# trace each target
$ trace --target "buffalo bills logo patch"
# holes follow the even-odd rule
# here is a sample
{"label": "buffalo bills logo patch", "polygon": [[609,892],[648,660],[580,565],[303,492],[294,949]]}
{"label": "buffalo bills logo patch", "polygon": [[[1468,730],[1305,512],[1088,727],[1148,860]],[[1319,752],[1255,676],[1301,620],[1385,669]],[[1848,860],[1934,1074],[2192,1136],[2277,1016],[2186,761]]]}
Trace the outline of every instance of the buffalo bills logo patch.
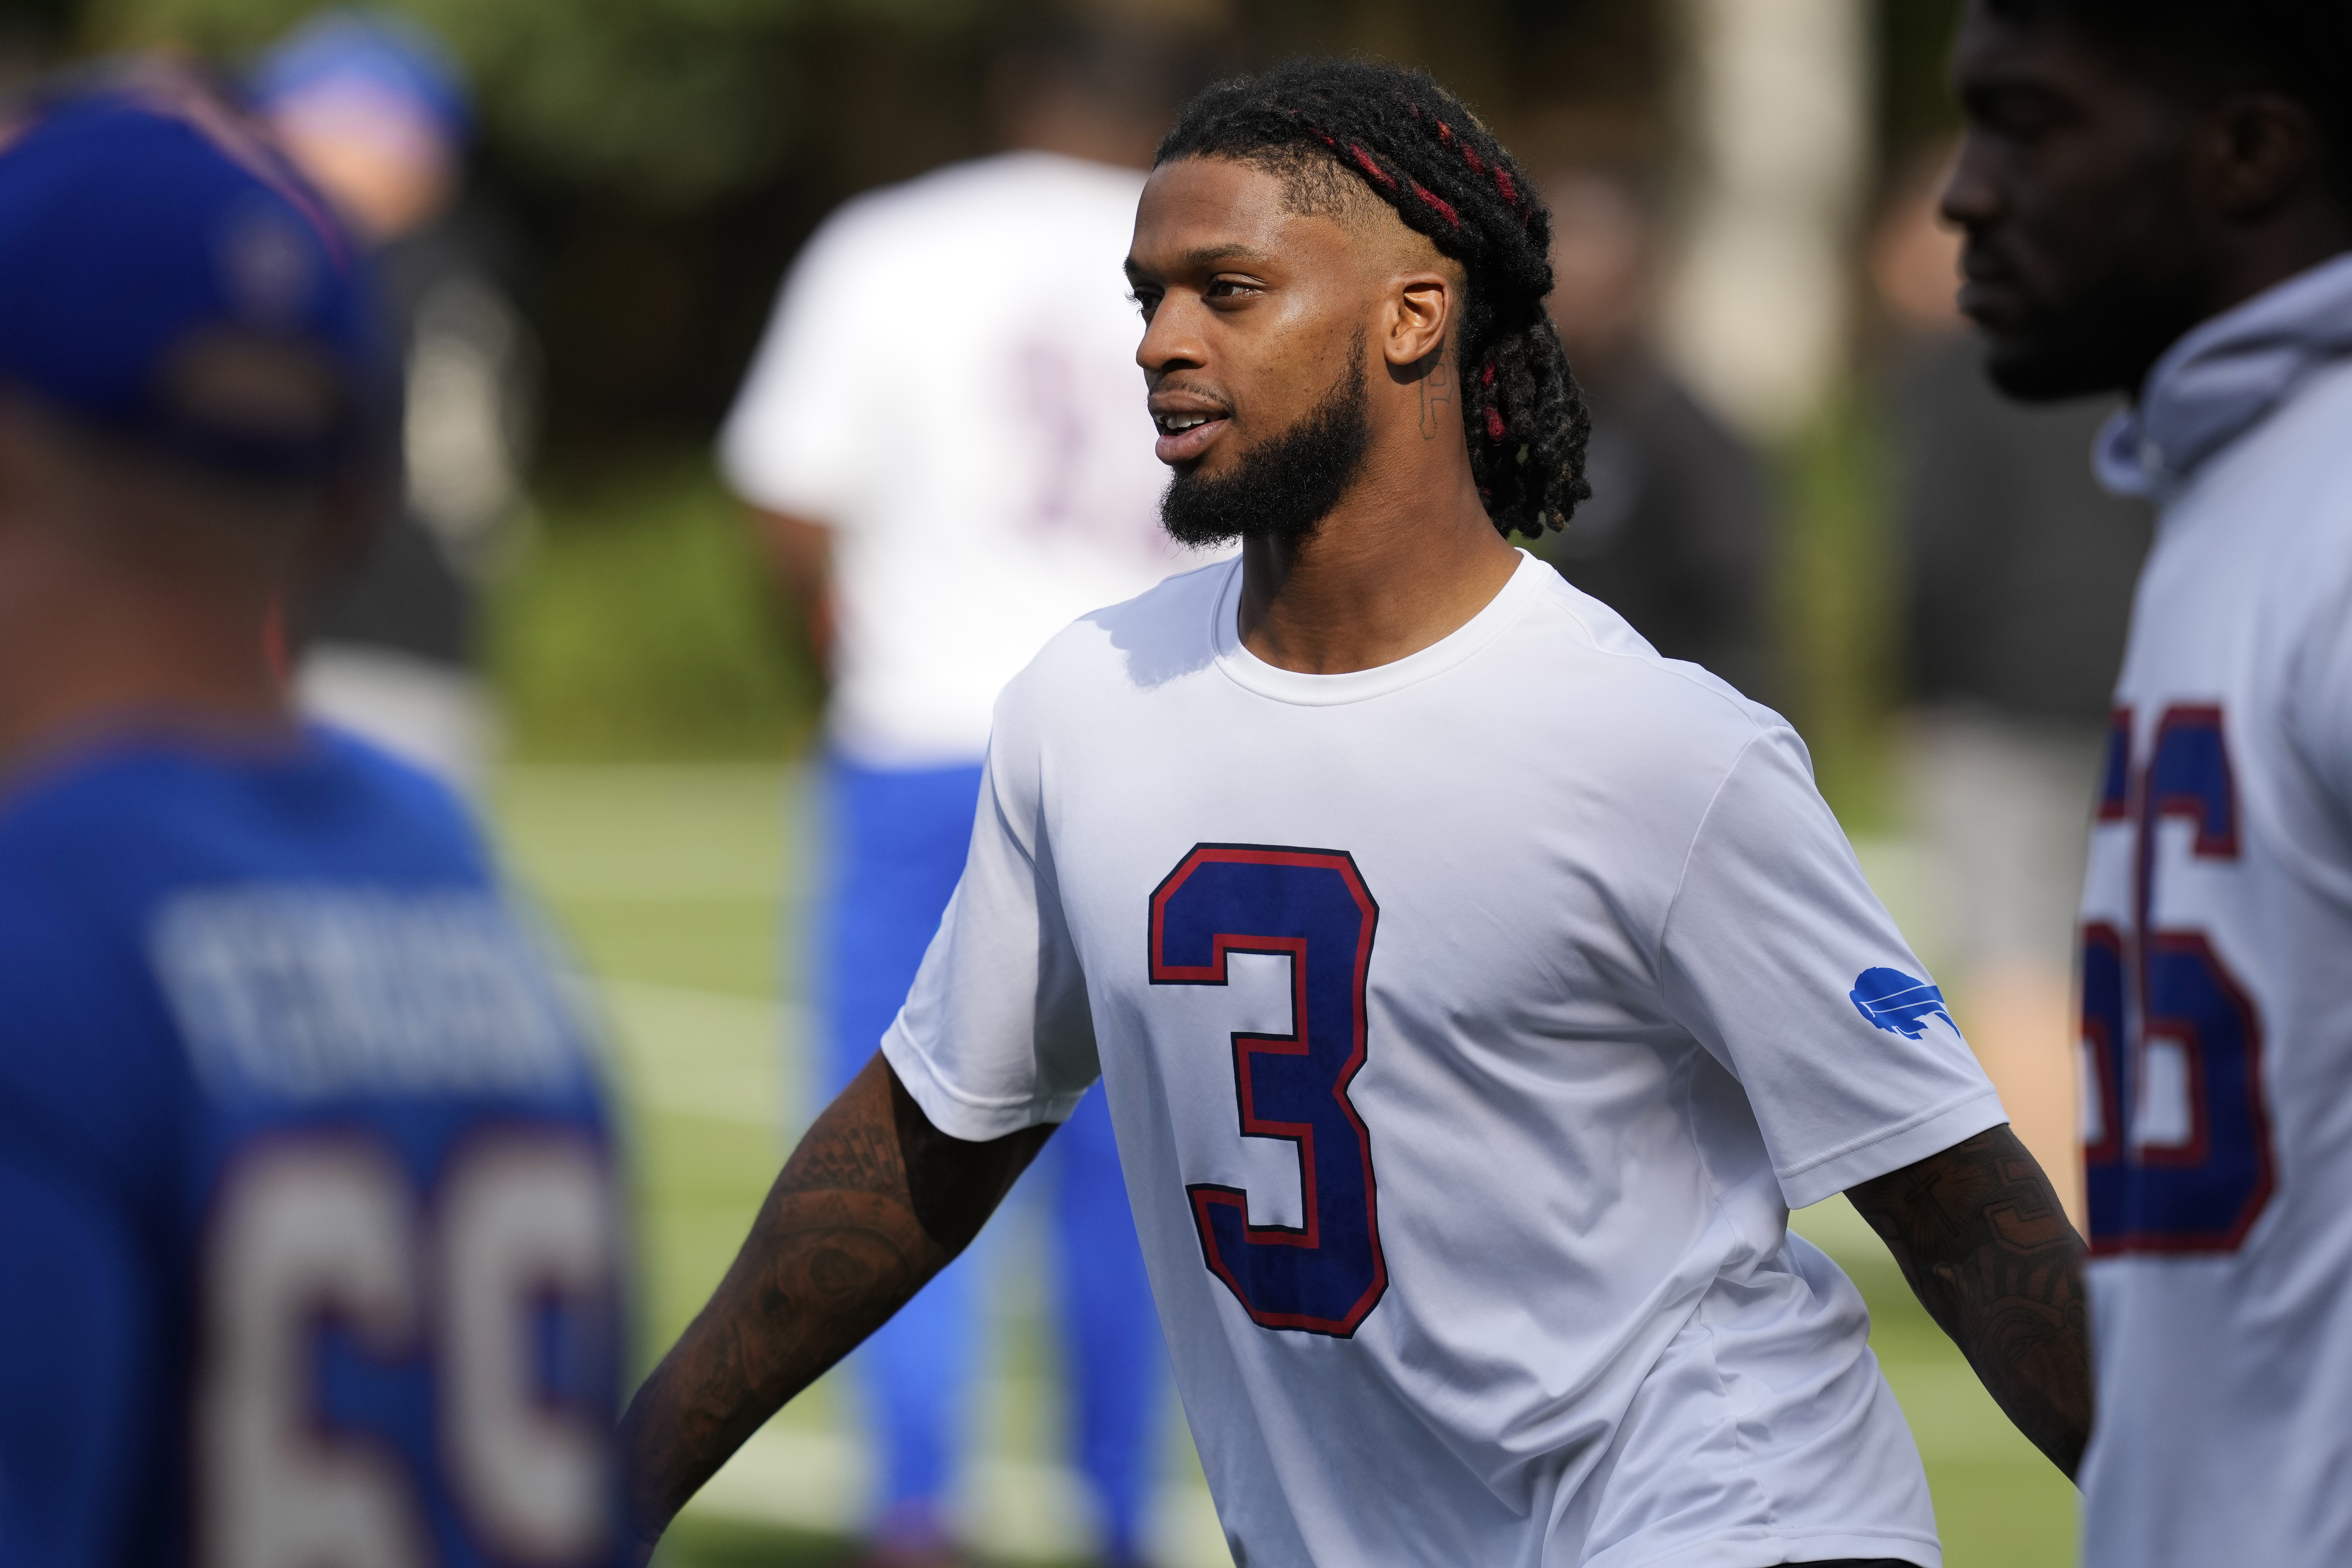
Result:
{"label": "buffalo bills logo patch", "polygon": [[1938,986],[1891,968],[1874,967],[1862,972],[1849,996],[1860,1014],[1875,1027],[1911,1039],[1920,1039],[1929,1020],[1940,1015],[1949,1026],[1952,1021]]}

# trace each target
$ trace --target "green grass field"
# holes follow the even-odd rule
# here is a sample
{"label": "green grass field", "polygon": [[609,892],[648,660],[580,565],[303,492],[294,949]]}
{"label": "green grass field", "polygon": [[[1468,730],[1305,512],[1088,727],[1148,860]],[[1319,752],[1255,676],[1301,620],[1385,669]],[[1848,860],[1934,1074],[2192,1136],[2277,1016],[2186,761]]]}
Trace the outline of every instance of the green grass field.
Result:
{"label": "green grass field", "polygon": [[[808,1112],[797,1056],[804,1037],[798,963],[809,828],[796,772],[751,764],[519,765],[502,775],[492,806],[511,866],[598,982],[635,1158],[643,1342],[649,1353],[673,1340],[722,1272],[781,1157],[786,1129]],[[1873,1307],[1874,1344],[1926,1455],[1950,1568],[2066,1568],[2074,1562],[2073,1489],[2008,1426],[1953,1349],[1911,1299],[1890,1259],[1841,1199],[1799,1215],[1797,1223],[1854,1276]],[[1062,1468],[1050,1342],[1040,1327],[1031,1237],[1016,1207],[998,1252],[997,1354],[975,1415],[975,1465],[963,1504],[981,1548],[1003,1562],[1077,1561],[1086,1539],[1076,1491]],[[846,1401],[830,1378],[777,1418],[681,1521],[663,1559],[669,1568],[774,1568],[839,1562],[860,1510],[866,1465]],[[1155,1547],[1166,1568],[1221,1563],[1222,1546],[1171,1400]]]}

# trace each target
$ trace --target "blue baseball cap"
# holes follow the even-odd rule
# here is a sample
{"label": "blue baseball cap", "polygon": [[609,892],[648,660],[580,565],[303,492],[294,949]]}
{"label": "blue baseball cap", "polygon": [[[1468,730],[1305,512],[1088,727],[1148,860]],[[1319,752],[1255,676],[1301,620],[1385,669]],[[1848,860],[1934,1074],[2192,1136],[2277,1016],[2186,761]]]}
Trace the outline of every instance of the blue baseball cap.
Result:
{"label": "blue baseball cap", "polygon": [[0,128],[0,384],[73,423],[213,468],[266,479],[321,479],[378,448],[398,395],[355,247],[323,201],[240,113],[186,77],[157,68],[51,97]]}
{"label": "blue baseball cap", "polygon": [[345,9],[323,12],[295,31],[264,56],[251,75],[250,90],[255,101],[269,110],[319,90],[354,88],[389,96],[408,104],[454,142],[464,140],[470,120],[467,85],[460,67],[434,36],[408,18],[384,12]]}

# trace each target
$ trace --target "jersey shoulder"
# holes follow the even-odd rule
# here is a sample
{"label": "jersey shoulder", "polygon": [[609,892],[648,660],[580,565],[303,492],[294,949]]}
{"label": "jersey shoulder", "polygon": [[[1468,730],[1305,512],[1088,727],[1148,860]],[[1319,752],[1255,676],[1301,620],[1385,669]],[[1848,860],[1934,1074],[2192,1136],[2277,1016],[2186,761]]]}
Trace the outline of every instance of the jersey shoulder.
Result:
{"label": "jersey shoulder", "polygon": [[1789,750],[1800,773],[1810,780],[1810,759],[1785,721],[1699,666],[1662,657],[1614,610],[1562,579],[1553,568],[1532,561],[1523,570],[1533,591],[1510,629],[1483,653],[1480,708],[1487,716],[1496,767],[1508,770],[1539,810],[1580,811],[1596,803],[1662,842],[1689,843],[1746,758],[1758,750]]}
{"label": "jersey shoulder", "polygon": [[2352,414],[2352,357],[2316,372],[2292,392],[2259,424],[2205,464],[2165,507],[2168,533],[2182,521],[2213,515],[2237,537],[2259,532],[2278,544],[2300,536],[2335,554],[2352,560],[2352,533],[2341,525],[2346,510],[2352,509],[2352,446],[2340,437]]}
{"label": "jersey shoulder", "polygon": [[2176,667],[2184,647],[2159,636],[2156,628],[2194,616],[2201,633],[2226,636],[2288,666],[2307,665],[2314,649],[2325,651],[2321,665],[2336,665],[2352,601],[2352,446],[2341,435],[2352,419],[2352,357],[2315,373],[2256,426],[2210,459],[2164,500],[2150,556],[2140,584],[2125,675],[2127,684],[2151,668]]}
{"label": "jersey shoulder", "polygon": [[1215,660],[1215,616],[1240,566],[1239,556],[1231,556],[1168,576],[1139,595],[1085,614],[1052,637],[1006,689],[999,703],[1000,722],[1008,713],[1027,714],[1076,699],[1097,700],[1152,690],[1181,678],[1211,669]]}
{"label": "jersey shoulder", "polygon": [[487,893],[496,887],[488,853],[461,804],[438,781],[362,742],[330,731],[314,731],[280,752],[236,754],[179,741],[130,741],[57,763],[0,799],[0,1033],[45,1007],[68,1015],[95,994],[118,999],[136,986],[159,908],[190,889],[264,883],[321,887],[341,883]]}
{"label": "jersey shoulder", "polygon": [[810,244],[811,254],[902,270],[935,271],[940,249],[1013,229],[1035,237],[1041,227],[1061,237],[1097,232],[1125,247],[1144,179],[1136,172],[1044,153],[1014,152],[948,164],[906,181],[861,194],[846,201],[824,221]]}
{"label": "jersey shoulder", "polygon": [[426,866],[433,873],[484,882],[494,879],[488,845],[471,809],[448,784],[420,767],[351,733],[320,725],[311,733],[322,755],[321,795],[340,795],[354,826],[396,837],[411,848],[432,853]]}
{"label": "jersey shoulder", "polygon": [[481,839],[455,794],[430,775],[356,738],[324,728],[312,730],[280,752],[242,753],[182,742],[130,742],[51,767],[0,800],[0,884],[25,895],[71,901],[123,883],[151,884],[189,876],[391,875],[401,880],[484,880],[488,865]]}
{"label": "jersey shoulder", "polygon": [[345,1108],[433,1103],[455,1112],[495,1094],[589,1108],[590,1057],[532,928],[510,906],[462,805],[438,782],[358,740],[319,730],[268,754],[226,752],[177,741],[132,741],[57,767],[0,804],[0,1128],[38,1129],[111,1170],[145,1170],[153,1163],[153,1131],[194,1111],[199,1081],[209,1107],[279,1105],[289,1116],[331,1100]]}
{"label": "jersey shoulder", "polygon": [[[1606,701],[1626,720],[1671,732],[1701,732],[1741,745],[1762,731],[1787,727],[1781,717],[1696,665],[1664,658],[1609,606],[1571,585],[1549,567],[1529,559],[1521,568],[1527,600],[1514,624],[1487,653],[1511,663],[1533,703]],[[1227,612],[1241,558],[1232,555],[1168,577],[1143,594],[1082,616],[1046,644],[1005,695],[1020,706],[1107,695],[1107,687],[1145,692],[1213,668],[1218,657],[1218,616]]]}
{"label": "jersey shoulder", "polygon": [[1699,665],[1661,656],[1621,615],[1599,599],[1575,586],[1548,566],[1540,588],[1509,641],[1505,656],[1527,664],[1538,702],[1572,702],[1630,727],[1663,734],[1682,734],[1711,746],[1741,749],[1759,733],[1788,727],[1782,717]]}
{"label": "jersey shoulder", "polygon": [[977,215],[1017,224],[1033,216],[1003,205],[1008,200],[1034,206],[1041,204],[1057,213],[1119,213],[1130,223],[1146,178],[1137,171],[1044,152],[1015,151],[950,163],[875,194],[877,210],[929,215],[966,208]]}

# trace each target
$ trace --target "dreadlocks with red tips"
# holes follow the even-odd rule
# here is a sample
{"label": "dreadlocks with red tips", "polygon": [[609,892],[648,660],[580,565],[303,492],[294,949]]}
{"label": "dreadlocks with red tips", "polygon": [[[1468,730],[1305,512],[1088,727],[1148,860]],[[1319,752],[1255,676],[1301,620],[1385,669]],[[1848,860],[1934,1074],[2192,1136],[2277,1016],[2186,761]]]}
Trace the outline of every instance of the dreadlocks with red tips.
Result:
{"label": "dreadlocks with red tips", "polygon": [[1340,182],[1357,183],[1465,269],[1467,307],[1457,343],[1472,469],[1489,516],[1506,535],[1561,528],[1590,490],[1583,471],[1591,418],[1543,302],[1552,288],[1549,216],[1507,152],[1465,106],[1424,73],[1391,66],[1331,59],[1299,59],[1262,74],[1215,84],[1192,100],[1157,151],[1155,165],[1198,155],[1254,163],[1284,179],[1301,210],[1338,213],[1347,204]]}

